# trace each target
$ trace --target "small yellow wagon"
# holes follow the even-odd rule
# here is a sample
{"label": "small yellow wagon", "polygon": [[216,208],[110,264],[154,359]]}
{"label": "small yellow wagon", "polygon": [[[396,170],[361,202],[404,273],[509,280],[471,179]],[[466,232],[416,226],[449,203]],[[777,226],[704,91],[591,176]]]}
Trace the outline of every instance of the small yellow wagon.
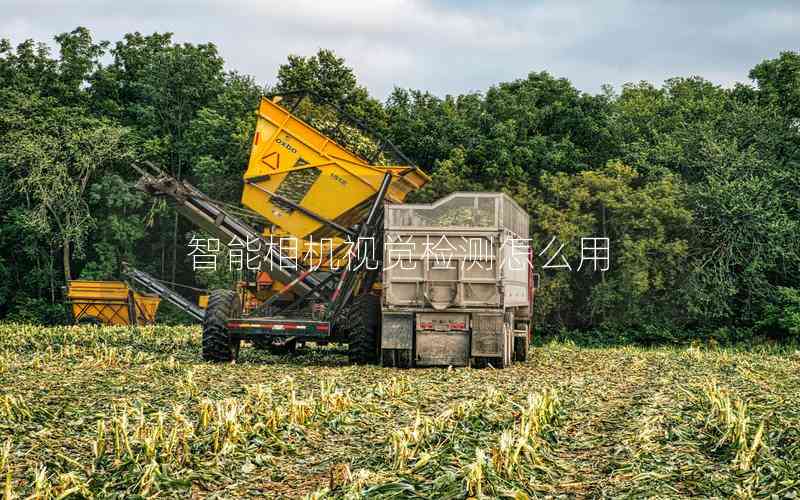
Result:
{"label": "small yellow wagon", "polygon": [[139,293],[128,287],[126,283],[119,281],[70,280],[66,292],[66,304],[75,324],[120,325],[148,325],[154,323],[157,310],[161,300],[157,295]]}

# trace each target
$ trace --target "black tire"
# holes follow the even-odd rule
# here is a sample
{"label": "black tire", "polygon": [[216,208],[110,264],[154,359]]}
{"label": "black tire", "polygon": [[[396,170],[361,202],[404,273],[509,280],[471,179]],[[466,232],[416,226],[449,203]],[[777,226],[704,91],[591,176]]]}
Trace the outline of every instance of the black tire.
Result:
{"label": "black tire", "polygon": [[350,363],[359,364],[374,364],[378,362],[379,355],[380,327],[381,310],[379,297],[369,294],[364,294],[355,298],[349,310],[350,316],[350,325],[348,339],[348,355]]}
{"label": "black tire", "polygon": [[382,365],[386,367],[407,368],[411,368],[413,365],[412,349],[381,349]]}
{"label": "black tire", "polygon": [[103,325],[102,321],[96,317],[92,316],[85,316],[78,320],[77,324],[81,326],[92,326],[99,327]]}
{"label": "black tire", "polygon": [[297,340],[291,340],[282,344],[277,344],[272,341],[263,341],[256,345],[257,348],[267,350],[272,355],[277,355],[281,356],[286,355],[294,355],[297,350]]}
{"label": "black tire", "polygon": [[525,362],[527,359],[529,348],[529,342],[527,337],[514,337],[514,361]]}
{"label": "black tire", "polygon": [[216,362],[228,362],[237,360],[240,347],[240,340],[231,338],[226,325],[228,319],[241,315],[241,308],[239,298],[234,290],[213,290],[210,294],[203,323],[202,344],[202,356],[204,360]]}

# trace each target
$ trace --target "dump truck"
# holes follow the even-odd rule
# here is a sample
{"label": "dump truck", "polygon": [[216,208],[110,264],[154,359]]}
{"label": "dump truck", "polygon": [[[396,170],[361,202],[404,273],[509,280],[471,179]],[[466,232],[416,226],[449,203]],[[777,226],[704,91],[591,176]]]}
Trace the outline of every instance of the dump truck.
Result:
{"label": "dump truck", "polygon": [[464,193],[458,192],[430,204],[389,205],[385,207],[384,259],[381,342],[383,364],[395,366],[483,366],[505,367],[514,360],[525,360],[528,351],[533,291],[532,262],[528,243],[529,217],[515,201],[504,193]]}
{"label": "dump truck", "polygon": [[[387,303],[383,288],[384,241],[387,233],[397,229],[387,221],[388,207],[402,206],[407,196],[425,185],[431,179],[391,143],[350,117],[339,108],[305,92],[263,97],[260,102],[249,162],[243,177],[242,205],[264,220],[260,225],[249,222],[224,204],[210,198],[186,180],[177,178],[152,165],[135,166],[141,175],[136,187],[151,195],[166,199],[181,214],[230,249],[246,247],[258,260],[278,287],[272,286],[267,296],[240,286],[210,292],[203,322],[202,353],[204,360],[224,362],[236,360],[243,340],[278,346],[308,341],[347,343],[351,363],[375,363],[382,359],[381,327],[396,323],[384,323],[381,315],[399,304]],[[512,326],[495,334],[515,336],[514,330],[526,326],[524,305],[498,303],[491,313],[516,314],[517,320],[503,320]],[[394,364],[413,367],[417,347],[427,345],[424,339],[418,344],[391,347],[410,360]],[[420,364],[442,364],[475,357],[470,350],[464,355],[437,358],[422,356]],[[504,366],[514,354],[514,342],[498,341],[511,354],[495,356],[495,365]],[[428,308],[420,302],[403,314],[424,314]],[[512,227],[494,224],[481,229],[507,231]],[[469,316],[461,332],[471,332],[474,316]],[[515,234],[527,234],[527,217],[514,223],[526,229]],[[502,289],[509,281],[504,278],[491,286]],[[243,305],[254,297],[260,298],[256,307]],[[294,239],[297,244],[287,247],[281,242]],[[530,294],[526,283],[524,299],[526,305]],[[454,303],[447,307],[462,308],[462,304]],[[450,232],[437,228],[441,236]]]}

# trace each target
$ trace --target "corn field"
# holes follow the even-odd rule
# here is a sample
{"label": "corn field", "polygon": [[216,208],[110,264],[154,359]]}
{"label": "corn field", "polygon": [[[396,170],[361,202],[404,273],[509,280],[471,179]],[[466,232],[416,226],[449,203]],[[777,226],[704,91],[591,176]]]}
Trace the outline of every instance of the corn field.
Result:
{"label": "corn field", "polygon": [[191,327],[104,328],[86,327],[49,328],[8,323],[0,326],[0,476],[4,498],[252,497],[291,498],[484,498],[689,496],[794,498],[800,486],[800,352],[788,347],[756,347],[748,351],[716,348],[583,348],[564,342],[534,348],[528,361],[508,369],[399,369],[347,365],[345,356],[331,348],[309,349],[294,357],[275,356],[256,349],[244,349],[238,365],[199,362],[199,329]]}

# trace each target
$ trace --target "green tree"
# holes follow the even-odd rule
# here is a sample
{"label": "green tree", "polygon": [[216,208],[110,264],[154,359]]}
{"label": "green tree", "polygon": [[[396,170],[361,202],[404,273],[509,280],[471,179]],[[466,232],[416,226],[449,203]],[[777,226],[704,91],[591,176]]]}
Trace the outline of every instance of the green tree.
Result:
{"label": "green tree", "polygon": [[211,197],[231,203],[237,203],[241,194],[242,176],[249,158],[250,148],[255,126],[253,111],[257,108],[263,89],[254,83],[252,78],[229,72],[225,77],[225,84],[217,96],[206,106],[198,110],[195,117],[189,125],[187,136],[188,150],[188,161],[192,166],[198,187]]}
{"label": "green tree", "polygon": [[423,92],[396,89],[387,102],[387,122],[393,141],[415,161],[429,170],[458,150],[465,153],[463,174],[471,180],[491,189],[504,189],[508,180],[535,186],[542,172],[575,172],[603,165],[616,154],[610,123],[611,102],[607,96],[592,96],[578,91],[565,79],[557,79],[543,72],[530,74],[527,78],[500,84],[489,89],[485,95],[471,94],[440,99]]}
{"label": "green tree", "polygon": [[142,209],[145,203],[145,195],[131,188],[130,183],[121,174],[107,171],[90,185],[87,195],[87,203],[91,214],[103,214],[102,221],[95,224],[91,233],[91,248],[87,250],[86,262],[80,273],[80,278],[101,280],[118,278],[122,270],[122,262],[137,264],[140,260],[137,255],[137,246],[147,235]]}
{"label": "green tree", "polygon": [[86,235],[96,222],[87,204],[87,190],[93,177],[102,169],[118,161],[131,158],[124,142],[125,130],[107,121],[86,116],[80,108],[68,107],[53,108],[47,105],[50,101],[33,98],[23,108],[32,118],[17,129],[7,133],[0,149],[0,158],[11,170],[17,191],[31,201],[26,224],[29,229],[43,236],[50,235],[59,240],[62,253],[63,276],[65,281],[72,279],[71,260],[73,249],[81,256]]}
{"label": "green tree", "polygon": [[791,185],[782,182],[781,170],[766,160],[753,148],[742,149],[734,139],[706,145],[699,158],[706,164],[706,178],[691,188],[690,204],[695,214],[692,243],[696,257],[690,280],[688,311],[702,321],[731,321],[752,324],[758,320],[767,304],[775,300],[778,287],[797,286],[797,271],[800,267],[800,222],[786,202],[794,203]]}
{"label": "green tree", "polygon": [[90,80],[97,69],[106,44],[94,42],[86,28],[55,36],[59,55],[54,59],[47,45],[28,40],[13,48],[6,40],[0,42],[0,170],[7,180],[0,195],[1,228],[0,241],[10,285],[7,300],[1,300],[0,315],[15,308],[46,321],[60,321],[62,308],[57,291],[64,279],[74,275],[73,268],[85,253],[93,222],[86,203],[86,196],[95,171],[109,167],[109,158],[123,153],[120,137],[125,132],[110,120],[96,118],[88,111]]}
{"label": "green tree", "polygon": [[[685,191],[680,179],[672,175],[649,181],[644,180],[630,167],[618,162],[609,162],[604,168],[571,175],[564,173],[544,174],[541,179],[541,188],[533,193],[527,201],[534,225],[534,248],[537,253],[543,252],[551,239],[556,238],[548,251],[535,262],[541,266],[554,256],[560,245],[565,244],[560,254],[570,264],[571,269],[540,270],[543,285],[537,298],[537,314],[540,326],[548,328],[640,328],[650,323],[654,317],[667,324],[680,324],[682,315],[682,305],[679,285],[688,256],[688,235],[692,214],[685,206]],[[593,261],[581,266],[581,238],[608,237],[611,245],[608,271],[595,270]],[[563,264],[557,257],[550,265]]]}
{"label": "green tree", "polygon": [[[110,50],[113,60],[109,66],[97,72],[92,81],[92,91],[97,109],[111,114],[132,130],[133,141],[137,145],[140,161],[148,160],[163,166],[179,178],[193,178],[193,138],[189,131],[200,110],[209,106],[222,91],[225,85],[223,62],[214,44],[173,44],[171,33],[156,33],[145,36],[137,32],[127,35]],[[144,251],[157,253],[153,257],[160,259],[162,269],[166,268],[165,259],[169,255],[170,281],[176,281],[179,273],[186,278],[191,278],[191,271],[183,265],[183,258],[179,256],[179,249],[185,241],[178,239],[188,232],[189,226],[174,212],[162,206],[155,215],[153,232],[158,234],[157,242]],[[168,213],[172,221],[167,222]]]}
{"label": "green tree", "polygon": [[757,83],[759,91],[758,97],[771,104],[777,105],[787,117],[800,118],[800,52],[781,52],[779,58],[766,60],[753,67],[748,76]]}

